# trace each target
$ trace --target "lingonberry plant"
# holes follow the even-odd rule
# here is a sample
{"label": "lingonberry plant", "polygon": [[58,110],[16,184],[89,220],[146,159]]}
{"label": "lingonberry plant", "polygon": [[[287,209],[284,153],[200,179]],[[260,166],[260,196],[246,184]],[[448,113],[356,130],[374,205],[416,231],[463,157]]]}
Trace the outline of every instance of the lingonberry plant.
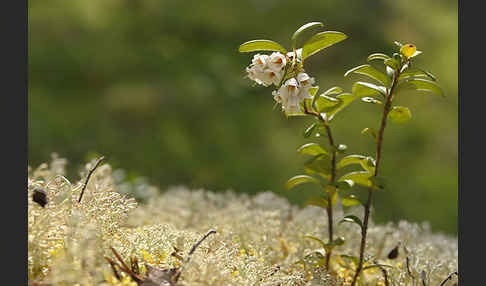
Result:
{"label": "lingonberry plant", "polygon": [[[314,236],[305,237],[318,241],[325,250],[325,258],[320,260],[319,265],[325,266],[328,270],[333,248],[344,243],[344,237],[334,238],[334,230],[333,207],[337,201],[339,190],[351,188],[355,183],[349,179],[354,173],[346,174],[338,179],[338,171],[345,166],[352,164],[361,164],[365,171],[371,172],[374,165],[372,158],[360,155],[350,155],[338,160],[346,151],[346,145],[336,143],[331,130],[331,123],[338,113],[359,97],[352,94],[344,92],[342,88],[335,86],[318,95],[319,86],[312,86],[316,81],[305,72],[303,62],[309,56],[327,47],[346,39],[346,35],[340,32],[326,31],[318,33],[311,37],[301,48],[297,48],[297,40],[304,31],[324,25],[319,22],[312,22],[302,26],[292,36],[292,51],[287,53],[285,49],[276,42],[265,40],[257,40],[246,42],[240,46],[240,52],[250,52],[264,50],[276,51],[269,55],[256,54],[247,70],[249,78],[262,85],[267,86],[274,84],[277,88],[272,93],[277,104],[281,104],[282,109],[287,116],[310,116],[314,118],[314,122],[304,130],[304,137],[307,138],[313,135],[320,138],[323,133],[327,139],[328,145],[327,149],[315,142],[307,143],[297,149],[299,153],[312,156],[304,165],[304,169],[307,174],[294,176],[286,184],[286,188],[290,189],[302,183],[314,183],[323,188],[322,196],[309,198],[306,203],[323,208],[327,212],[328,224],[328,242],[326,243]],[[344,206],[351,206],[360,203],[354,196],[340,197]],[[353,221],[354,217],[344,217],[344,221]]]}
{"label": "lingonberry plant", "polygon": [[415,45],[411,44],[394,43],[400,48],[399,53],[394,53],[391,57],[385,54],[379,53],[372,54],[368,57],[368,61],[381,61],[385,68],[386,74],[368,64],[362,65],[354,68],[346,72],[345,76],[354,73],[364,75],[378,82],[378,85],[368,82],[356,82],[353,86],[352,91],[355,96],[361,97],[364,102],[375,104],[381,106],[381,121],[378,133],[370,128],[363,129],[362,133],[368,133],[372,136],[376,143],[376,162],[369,172],[365,174],[359,173],[353,174],[347,178],[358,184],[368,187],[368,196],[364,206],[364,217],[362,222],[358,217],[354,217],[355,222],[361,227],[361,240],[359,258],[358,264],[351,285],[355,285],[363,268],[367,231],[372,199],[373,190],[385,189],[385,180],[379,174],[379,168],[382,157],[382,149],[384,138],[384,134],[388,118],[397,123],[405,123],[411,119],[411,111],[406,107],[393,105],[398,94],[405,90],[414,90],[438,94],[444,96],[442,90],[436,83],[436,78],[430,73],[420,68],[412,67],[412,62],[415,57],[422,53],[416,49]]}
{"label": "lingonberry plant", "polygon": [[[422,53],[413,45],[396,43],[400,48],[400,53],[394,53],[392,57],[377,52],[368,57],[368,61],[381,60],[385,67],[385,73],[369,64],[359,66],[348,71],[344,75],[357,74],[364,75],[376,81],[378,85],[368,82],[357,82],[353,85],[352,93],[345,93],[342,88],[334,86],[318,96],[318,86],[314,86],[315,80],[306,73],[304,67],[304,60],[319,51],[347,38],[344,33],[332,31],[320,32],[311,37],[299,49],[297,41],[304,31],[323,26],[319,21],[302,25],[292,36],[292,51],[288,52],[278,43],[268,40],[255,40],[246,42],[240,45],[239,52],[271,51],[271,54],[255,54],[250,65],[246,69],[249,78],[257,83],[266,87],[274,85],[275,89],[272,94],[276,104],[280,104],[286,116],[312,116],[315,121],[303,131],[305,139],[311,136],[321,137],[324,133],[328,143],[327,149],[317,143],[310,142],[297,149],[299,153],[312,156],[304,165],[305,175],[297,175],[288,180],[285,188],[290,189],[302,183],[315,183],[323,188],[322,196],[309,198],[308,204],[321,207],[326,210],[328,221],[328,243],[314,236],[305,237],[318,241],[325,250],[325,259],[321,259],[318,265],[323,266],[331,272],[330,262],[333,248],[344,243],[344,237],[334,238],[333,207],[337,201],[339,191],[351,188],[356,184],[369,188],[367,201],[363,204],[354,196],[340,196],[343,206],[364,205],[364,220],[354,215],[345,216],[341,221],[355,223],[361,227],[360,258],[347,255],[341,256],[351,258],[357,266],[351,285],[355,285],[363,269],[378,267],[384,271],[383,264],[364,264],[371,259],[365,260],[364,255],[373,191],[385,188],[384,179],[378,174],[385,128],[388,117],[398,123],[407,122],[411,117],[410,110],[405,107],[392,105],[398,92],[407,89],[443,94],[433,75],[423,69],[412,67],[412,59]],[[348,148],[343,144],[337,144],[331,130],[331,124],[336,114],[357,99],[381,106],[383,111],[379,133],[368,127],[361,131],[370,135],[376,142],[376,158],[357,154],[348,155],[341,158]],[[342,168],[354,164],[361,166],[362,170],[338,175]]]}

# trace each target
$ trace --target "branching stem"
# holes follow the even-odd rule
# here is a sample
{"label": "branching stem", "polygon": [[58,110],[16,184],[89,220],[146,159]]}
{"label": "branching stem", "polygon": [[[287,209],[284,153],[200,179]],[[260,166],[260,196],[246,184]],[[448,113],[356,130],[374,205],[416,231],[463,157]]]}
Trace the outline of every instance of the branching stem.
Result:
{"label": "branching stem", "polygon": [[[309,111],[304,101],[304,113],[310,115],[314,116],[322,122],[326,129],[327,136],[331,147],[332,148],[331,153],[331,175],[330,182],[331,186],[335,181],[336,173],[336,153],[337,148],[335,145],[330,126],[328,121],[323,118],[319,113],[313,111]],[[328,220],[328,225],[329,243],[333,243],[333,214],[332,201],[332,197],[329,193],[327,196],[327,208],[326,208]],[[325,267],[329,270],[329,265],[332,252],[332,249],[329,249],[326,253]]]}
{"label": "branching stem", "polygon": [[[393,92],[398,82],[398,79],[402,65],[400,64],[398,68],[395,72],[391,86],[386,95],[386,100],[384,105],[380,128],[377,141],[376,158],[376,163],[374,175],[375,177],[378,176],[378,173],[381,160],[382,147],[384,135],[385,127],[386,129],[387,118],[392,106],[392,102],[394,97]],[[373,185],[368,189],[368,197],[366,203],[364,207],[364,215],[362,231],[362,235],[360,247],[360,252],[359,263],[351,284],[351,286],[355,285],[363,267],[364,252],[366,245],[366,239],[371,206],[372,203]]]}
{"label": "branching stem", "polygon": [[78,203],[80,203],[83,196],[85,190],[88,184],[90,178],[92,174],[96,169],[104,158],[104,156],[103,156],[96,160],[94,167],[92,167],[88,173],[87,177],[82,189],[80,196],[78,200]]}

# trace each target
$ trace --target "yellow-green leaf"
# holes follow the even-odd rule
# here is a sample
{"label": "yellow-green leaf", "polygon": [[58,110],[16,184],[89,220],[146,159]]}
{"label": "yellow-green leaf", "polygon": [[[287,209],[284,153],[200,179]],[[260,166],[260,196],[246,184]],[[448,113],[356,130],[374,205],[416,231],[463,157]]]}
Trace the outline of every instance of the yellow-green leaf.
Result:
{"label": "yellow-green leaf", "polygon": [[369,179],[372,175],[370,172],[364,171],[355,171],[357,172],[352,172],[344,175],[337,181],[351,180],[355,182],[357,184],[367,187],[371,187],[372,183]]}
{"label": "yellow-green leaf", "polygon": [[412,78],[404,80],[397,85],[397,92],[400,91],[408,89],[415,89],[413,90],[428,92],[437,94],[442,96],[445,97],[445,96],[442,90],[434,81],[430,81],[430,80],[412,77]]}
{"label": "yellow-green leaf", "polygon": [[388,115],[394,122],[399,123],[404,123],[408,122],[411,118],[412,116],[410,111],[407,107],[397,106],[393,106],[391,110]]}
{"label": "yellow-green leaf", "polygon": [[298,148],[297,151],[298,152],[302,154],[313,155],[328,154],[328,153],[323,147],[316,143],[307,143]]}
{"label": "yellow-green leaf", "polygon": [[302,26],[297,30],[294,33],[291,39],[292,43],[292,48],[296,49],[296,43],[298,38],[301,34],[302,33],[307,30],[318,27],[323,27],[324,25],[323,23],[319,22],[311,22]]}
{"label": "yellow-green leaf", "polygon": [[302,50],[302,60],[303,60],[312,55],[318,52],[323,49],[342,41],[348,37],[344,33],[335,31],[326,31],[324,32],[318,33],[313,36],[303,45]]}
{"label": "yellow-green leaf", "polygon": [[252,40],[244,43],[239,46],[239,52],[244,52],[265,51],[275,51],[280,52],[285,54],[286,52],[285,48],[282,47],[279,43],[269,40]]}
{"label": "yellow-green leaf", "polygon": [[370,65],[369,64],[365,64],[354,68],[347,71],[344,75],[345,77],[349,75],[351,73],[361,74],[369,77],[377,81],[382,84],[382,85],[387,86],[389,85],[389,81],[387,76]]}
{"label": "yellow-green leaf", "polygon": [[289,179],[285,185],[287,189],[290,189],[296,186],[304,183],[308,183],[321,184],[319,180],[311,176],[305,175],[298,175]]}

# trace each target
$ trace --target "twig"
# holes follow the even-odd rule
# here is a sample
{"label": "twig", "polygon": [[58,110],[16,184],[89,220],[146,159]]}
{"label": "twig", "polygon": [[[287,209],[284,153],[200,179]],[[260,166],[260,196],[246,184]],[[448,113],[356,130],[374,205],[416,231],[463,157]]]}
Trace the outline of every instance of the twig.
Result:
{"label": "twig", "polygon": [[79,199],[78,198],[78,203],[80,203],[89,180],[92,174],[96,169],[104,158],[104,156],[103,156],[96,160],[94,167],[90,169],[90,170],[87,177],[81,192]]}
{"label": "twig", "polygon": [[184,263],[178,271],[173,277],[173,281],[176,282],[177,282],[181,274],[183,267],[188,264],[192,255],[196,249],[206,238],[212,234],[214,234],[217,232],[214,230],[210,230],[197,242],[192,246]]}
{"label": "twig", "polygon": [[451,273],[450,273],[446,279],[441,282],[439,286],[441,286],[445,285],[445,284],[448,280],[452,279],[453,274],[454,275],[458,276],[458,272],[456,271]]}
{"label": "twig", "polygon": [[412,273],[410,269],[409,260],[408,251],[406,247],[404,245],[404,249],[406,254],[406,260],[407,274],[411,277],[413,281],[413,285],[415,286],[416,284],[416,279],[414,275]]}
{"label": "twig", "polygon": [[379,267],[383,274],[385,282],[385,286],[389,286],[388,275],[388,274],[385,268],[380,265],[377,261],[374,261],[375,264]]}

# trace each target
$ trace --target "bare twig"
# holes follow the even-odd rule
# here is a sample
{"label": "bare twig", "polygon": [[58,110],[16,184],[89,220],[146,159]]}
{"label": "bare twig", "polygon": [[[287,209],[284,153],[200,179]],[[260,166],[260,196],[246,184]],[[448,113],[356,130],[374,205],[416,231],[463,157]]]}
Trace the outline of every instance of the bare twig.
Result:
{"label": "bare twig", "polygon": [[176,282],[177,282],[181,274],[183,267],[188,264],[192,255],[198,246],[208,237],[212,234],[214,234],[217,232],[214,230],[210,230],[198,241],[192,246],[184,263],[179,269],[177,273],[173,277],[173,281]]}
{"label": "bare twig", "polygon": [[458,272],[456,271],[451,273],[450,273],[447,278],[442,281],[439,286],[441,286],[445,285],[445,284],[448,280],[452,279],[453,274],[454,275],[458,276]]}
{"label": "bare twig", "polygon": [[376,261],[373,262],[379,267],[383,274],[385,282],[385,286],[389,286],[388,275],[387,270],[383,267]]}
{"label": "bare twig", "polygon": [[89,180],[92,174],[96,169],[104,158],[104,156],[101,156],[95,163],[95,164],[90,170],[88,174],[85,182],[81,192],[80,196],[78,200],[78,203],[80,203]]}
{"label": "bare twig", "polygon": [[415,286],[416,284],[416,279],[414,275],[412,273],[410,269],[410,265],[409,260],[408,251],[406,247],[404,245],[404,249],[406,254],[406,260],[407,274],[411,277],[413,281],[413,285]]}

